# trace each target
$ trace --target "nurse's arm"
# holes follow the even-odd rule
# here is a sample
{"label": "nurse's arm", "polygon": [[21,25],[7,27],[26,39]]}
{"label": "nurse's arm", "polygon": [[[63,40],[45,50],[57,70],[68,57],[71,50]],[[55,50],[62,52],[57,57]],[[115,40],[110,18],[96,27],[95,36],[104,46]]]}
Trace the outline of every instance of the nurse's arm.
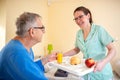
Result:
{"label": "nurse's arm", "polygon": [[108,50],[108,54],[107,55],[103,60],[96,63],[94,70],[94,72],[99,71],[101,71],[106,64],[110,62],[115,55],[116,54],[116,50],[113,44],[114,43],[111,43],[106,46]]}
{"label": "nurse's arm", "polygon": [[63,56],[71,56],[76,54],[80,52],[80,49],[76,47],[72,49],[64,53],[63,52]]}
{"label": "nurse's arm", "polygon": [[114,47],[113,43],[109,43],[106,47],[107,47],[108,51],[107,55],[105,59],[103,59],[103,62],[106,64],[111,61],[114,56],[115,56],[116,52],[115,45]]}

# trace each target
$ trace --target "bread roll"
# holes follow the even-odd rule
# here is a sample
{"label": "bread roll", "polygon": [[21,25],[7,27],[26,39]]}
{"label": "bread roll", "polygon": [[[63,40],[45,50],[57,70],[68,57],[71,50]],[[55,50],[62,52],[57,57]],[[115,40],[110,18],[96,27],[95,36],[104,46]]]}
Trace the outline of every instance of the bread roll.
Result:
{"label": "bread roll", "polygon": [[81,59],[77,56],[73,56],[72,58],[71,56],[70,63],[72,65],[76,65],[81,63]]}

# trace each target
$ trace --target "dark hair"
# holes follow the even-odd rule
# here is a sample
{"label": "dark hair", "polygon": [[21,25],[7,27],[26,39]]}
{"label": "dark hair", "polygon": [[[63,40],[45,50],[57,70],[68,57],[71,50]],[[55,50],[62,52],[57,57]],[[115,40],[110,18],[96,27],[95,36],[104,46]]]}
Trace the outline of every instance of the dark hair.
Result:
{"label": "dark hair", "polygon": [[16,21],[16,25],[17,29],[16,34],[22,37],[24,37],[26,33],[31,27],[36,26],[37,26],[36,19],[37,17],[41,17],[41,16],[35,13],[27,12],[25,12],[19,16]]}
{"label": "dark hair", "polygon": [[89,21],[91,25],[93,23],[92,16],[92,15],[89,9],[82,6],[78,7],[74,10],[74,13],[78,11],[83,11],[86,16],[89,12],[90,16],[90,17]]}

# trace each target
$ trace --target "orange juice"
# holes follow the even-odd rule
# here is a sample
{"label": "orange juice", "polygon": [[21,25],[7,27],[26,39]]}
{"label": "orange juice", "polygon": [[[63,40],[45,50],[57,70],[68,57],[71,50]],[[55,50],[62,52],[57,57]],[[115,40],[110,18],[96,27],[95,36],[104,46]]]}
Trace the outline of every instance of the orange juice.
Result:
{"label": "orange juice", "polygon": [[62,53],[58,53],[57,56],[57,61],[60,65],[62,63],[62,59],[63,55]]}

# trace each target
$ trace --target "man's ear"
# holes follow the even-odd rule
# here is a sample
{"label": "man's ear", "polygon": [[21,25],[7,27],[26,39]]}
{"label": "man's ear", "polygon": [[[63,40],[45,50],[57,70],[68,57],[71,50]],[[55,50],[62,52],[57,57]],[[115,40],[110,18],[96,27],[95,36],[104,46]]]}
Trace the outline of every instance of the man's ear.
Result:
{"label": "man's ear", "polygon": [[29,35],[33,37],[34,35],[34,30],[31,28],[29,31]]}

